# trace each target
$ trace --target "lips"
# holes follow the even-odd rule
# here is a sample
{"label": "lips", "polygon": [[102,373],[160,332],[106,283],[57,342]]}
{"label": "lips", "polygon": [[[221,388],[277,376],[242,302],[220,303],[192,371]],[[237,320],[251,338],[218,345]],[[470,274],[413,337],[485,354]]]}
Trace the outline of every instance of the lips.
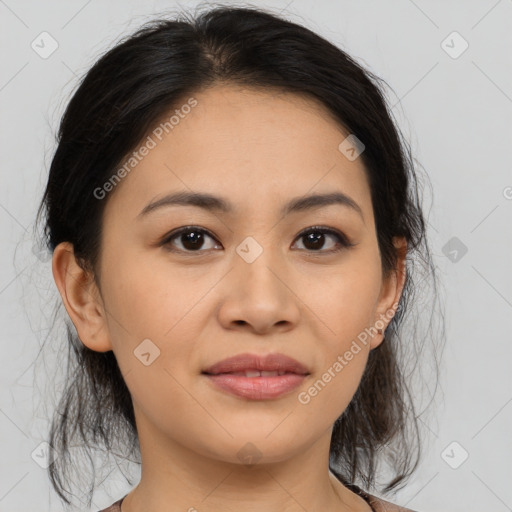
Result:
{"label": "lips", "polygon": [[266,400],[277,399],[287,395],[303,383],[310,373],[305,366],[296,360],[283,354],[273,354],[259,355],[245,353],[223,360],[205,369],[202,373],[217,390],[248,400]]}
{"label": "lips", "polygon": [[308,368],[296,360],[283,354],[274,353],[263,355],[245,353],[225,359],[205,369],[202,373],[210,375],[229,374],[248,377],[274,377],[287,374],[308,375],[309,373]]}

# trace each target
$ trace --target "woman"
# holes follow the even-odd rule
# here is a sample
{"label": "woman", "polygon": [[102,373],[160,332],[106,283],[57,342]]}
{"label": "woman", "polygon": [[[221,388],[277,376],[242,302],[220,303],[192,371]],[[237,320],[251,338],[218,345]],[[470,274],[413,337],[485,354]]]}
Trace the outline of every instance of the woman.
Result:
{"label": "woman", "polygon": [[193,18],[154,21],[107,52],[88,72],[65,111],[40,213],[44,213],[55,281],[73,328],[68,328],[71,362],[68,385],[52,424],[49,443],[58,455],[48,469],[55,489],[65,502],[71,464],[64,457],[73,443],[136,457],[142,465],[139,484],[106,510],[128,512],[183,510],[294,510],[379,511],[406,510],[361,489],[374,486],[378,462],[388,462],[394,474],[384,493],[404,483],[419,464],[417,421],[400,362],[404,342],[414,347],[414,340],[400,339],[400,327],[414,291],[411,259],[416,253],[433,274],[411,157],[389,113],[376,79],[340,49],[303,27],[257,9],[218,7]]}

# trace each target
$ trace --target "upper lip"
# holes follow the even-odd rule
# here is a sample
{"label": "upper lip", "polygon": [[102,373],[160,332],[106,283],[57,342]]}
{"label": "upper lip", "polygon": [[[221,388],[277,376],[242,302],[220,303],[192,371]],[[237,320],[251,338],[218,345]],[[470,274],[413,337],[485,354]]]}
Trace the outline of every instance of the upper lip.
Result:
{"label": "upper lip", "polygon": [[308,369],[302,364],[296,360],[283,354],[277,353],[272,353],[263,355],[244,353],[220,361],[205,369],[202,373],[215,374],[237,372],[249,370],[270,371],[281,371],[305,375],[309,374]]}

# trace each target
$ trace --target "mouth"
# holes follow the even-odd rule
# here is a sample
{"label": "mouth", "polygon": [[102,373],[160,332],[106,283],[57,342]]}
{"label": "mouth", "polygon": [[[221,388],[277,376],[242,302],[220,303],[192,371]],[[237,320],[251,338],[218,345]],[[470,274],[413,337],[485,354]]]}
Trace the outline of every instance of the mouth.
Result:
{"label": "mouth", "polygon": [[306,378],[310,373],[306,367],[294,359],[281,354],[270,354],[263,356],[252,354],[242,354],[221,361],[203,371],[202,375],[206,376],[216,389],[244,399],[257,400],[275,399],[288,394],[304,382]]}

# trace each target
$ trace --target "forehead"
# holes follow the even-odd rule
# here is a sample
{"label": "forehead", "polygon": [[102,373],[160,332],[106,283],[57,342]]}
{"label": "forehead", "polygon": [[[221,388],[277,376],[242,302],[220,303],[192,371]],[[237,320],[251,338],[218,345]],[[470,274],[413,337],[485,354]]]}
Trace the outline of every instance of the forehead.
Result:
{"label": "forehead", "polygon": [[[316,192],[341,191],[349,195],[365,210],[371,209],[369,191],[364,167],[361,158],[350,162],[338,148],[348,134],[320,102],[293,93],[226,85],[209,88],[185,98],[173,111],[166,113],[149,134],[150,139],[144,139],[139,147],[152,146],[116,187],[109,203],[138,212],[151,200],[158,196],[177,191],[200,191],[232,198],[232,204],[247,207],[276,202],[276,207],[289,198]],[[195,106],[185,108],[190,102],[191,97],[195,102]]]}

